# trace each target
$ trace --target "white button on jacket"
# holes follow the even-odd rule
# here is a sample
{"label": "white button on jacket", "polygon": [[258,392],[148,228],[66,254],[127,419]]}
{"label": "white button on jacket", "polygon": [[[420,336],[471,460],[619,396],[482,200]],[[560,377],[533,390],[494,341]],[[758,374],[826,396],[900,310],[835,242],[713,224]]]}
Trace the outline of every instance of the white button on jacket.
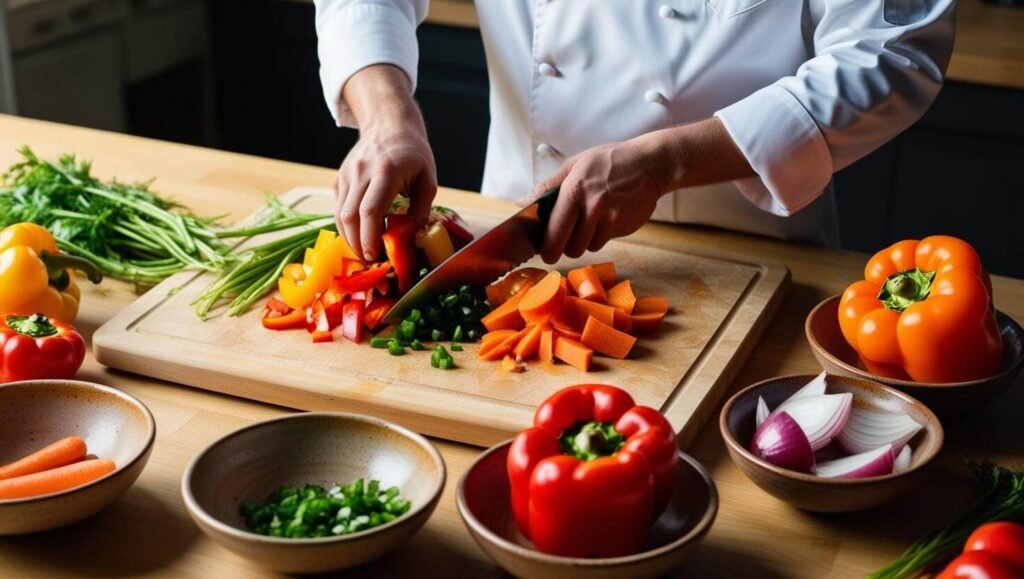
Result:
{"label": "white button on jacket", "polygon": [[[831,176],[904,130],[924,113],[939,91],[953,44],[955,0],[666,0],[597,1],[487,0],[476,3],[489,66],[491,120],[482,193],[517,200],[557,169],[564,159],[593,146],[626,139],[661,128],[718,116],[756,172],[757,177],[715,186],[681,190],[661,198],[655,219],[706,224],[781,237],[834,242],[835,216],[830,184]],[[316,0],[322,83],[327,103],[339,124],[354,126],[354,119],[340,96],[345,81],[362,67],[390,62],[404,70],[415,86],[418,60],[415,28],[427,15],[428,0]]]}

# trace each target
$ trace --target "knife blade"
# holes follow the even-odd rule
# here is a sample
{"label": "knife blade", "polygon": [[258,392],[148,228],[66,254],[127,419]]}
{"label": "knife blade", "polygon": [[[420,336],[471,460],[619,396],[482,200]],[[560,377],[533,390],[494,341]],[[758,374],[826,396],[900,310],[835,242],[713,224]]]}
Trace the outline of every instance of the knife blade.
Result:
{"label": "knife blade", "polygon": [[483,235],[474,240],[440,264],[401,297],[383,318],[383,323],[390,324],[398,323],[410,314],[412,310],[429,304],[431,300],[447,291],[464,285],[477,286],[490,284],[538,253],[543,237],[544,227],[548,220],[558,195],[558,187],[546,192],[535,201]]}

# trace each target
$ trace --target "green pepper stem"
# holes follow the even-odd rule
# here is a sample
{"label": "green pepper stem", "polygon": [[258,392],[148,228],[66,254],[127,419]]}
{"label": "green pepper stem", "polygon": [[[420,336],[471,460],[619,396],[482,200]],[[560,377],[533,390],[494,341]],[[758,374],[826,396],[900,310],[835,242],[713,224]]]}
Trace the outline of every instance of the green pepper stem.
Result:
{"label": "green pepper stem", "polygon": [[561,447],[564,453],[584,461],[588,461],[601,457],[614,455],[625,443],[624,437],[609,423],[590,421],[591,422],[580,423],[571,428],[564,431],[560,440]]}
{"label": "green pepper stem", "polygon": [[926,299],[929,294],[936,272],[925,272],[916,268],[893,274],[884,282],[878,296],[884,307],[898,312],[902,312],[913,304]]}
{"label": "green pepper stem", "polygon": [[92,283],[100,283],[102,279],[102,273],[95,263],[87,259],[67,254],[54,254],[42,250],[39,256],[47,268],[50,284],[60,290],[65,289],[71,283],[67,270],[69,268],[83,272]]}
{"label": "green pepper stem", "polygon": [[20,334],[35,338],[54,336],[58,334],[58,330],[45,315],[38,313],[26,316],[9,315],[5,317],[5,321],[8,327]]}

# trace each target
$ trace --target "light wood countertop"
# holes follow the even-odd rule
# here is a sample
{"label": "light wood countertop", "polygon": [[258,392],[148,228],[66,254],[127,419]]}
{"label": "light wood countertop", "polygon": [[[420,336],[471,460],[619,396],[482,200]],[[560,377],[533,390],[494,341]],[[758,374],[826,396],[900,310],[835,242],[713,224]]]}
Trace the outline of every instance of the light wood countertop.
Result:
{"label": "light wood countertop", "polygon": [[[887,563],[914,538],[956,512],[967,492],[957,456],[987,456],[1010,464],[1024,460],[1024,433],[1019,426],[1019,410],[1024,404],[1024,390],[1017,388],[984,412],[947,429],[947,445],[931,483],[891,506],[872,512],[840,516],[823,516],[796,511],[759,490],[731,465],[713,419],[689,451],[714,475],[721,498],[721,510],[711,533],[678,572],[693,577],[855,577]],[[179,489],[183,469],[195,453],[215,438],[249,423],[282,415],[288,410],[108,370],[89,357],[79,378],[112,385],[137,396],[152,409],[158,424],[157,441],[150,463],[135,486],[115,504],[89,520],[64,529],[33,536],[0,537],[0,576],[19,577],[101,576],[259,577],[268,575],[206,539],[185,513]],[[187,204],[201,214],[228,214],[232,220],[252,212],[269,192],[279,193],[301,185],[327,185],[333,176],[331,170],[35,121],[0,116],[0,167],[16,159],[15,149],[26,143],[47,159],[69,151],[94,160],[96,175],[131,181],[156,177],[154,188]],[[793,272],[793,287],[781,310],[732,385],[732,390],[771,376],[820,371],[803,337],[803,318],[817,301],[839,292],[862,272],[865,255],[695,228],[650,225],[636,235],[646,239],[719,248],[783,261]],[[388,557],[351,574],[360,577],[483,577],[501,574],[472,541],[455,509],[454,492],[458,479],[481,449],[435,440],[449,467],[449,480],[441,503],[429,523],[412,541]],[[78,326],[88,335],[136,297],[129,285],[106,280],[99,287],[86,287]],[[996,304],[1020,321],[1024,318],[1024,281],[995,278]],[[463,192],[442,189],[438,200],[453,207],[490,205],[512,209],[511,205]]]}
{"label": "light wood countertop", "polygon": [[[1024,89],[1024,8],[1018,7],[997,6],[980,0],[961,0],[958,8],[956,41],[953,55],[946,74],[948,80],[1020,89]],[[479,25],[473,0],[432,0],[427,21],[436,24],[473,28]]]}

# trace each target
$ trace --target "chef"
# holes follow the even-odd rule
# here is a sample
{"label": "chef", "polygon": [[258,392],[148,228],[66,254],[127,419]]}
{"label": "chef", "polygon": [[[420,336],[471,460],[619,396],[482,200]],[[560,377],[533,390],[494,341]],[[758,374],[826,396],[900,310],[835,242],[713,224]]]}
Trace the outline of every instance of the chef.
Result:
{"label": "chef", "polygon": [[[489,67],[491,120],[482,194],[520,201],[560,185],[560,194],[547,227],[542,254],[547,262],[600,249],[610,239],[632,233],[650,219],[708,225],[771,236],[829,244],[837,244],[837,221],[831,176],[899,134],[922,116],[939,92],[954,40],[954,0],[480,0],[477,9]],[[427,16],[428,0],[316,0],[316,13],[322,86],[328,106],[340,125],[360,128],[360,138],[340,166],[335,183],[338,225],[352,245],[369,260],[378,256],[384,216],[397,193],[410,195],[412,213],[425,217],[437,190],[436,171],[422,116],[412,97],[417,78],[418,48],[414,29]]]}

